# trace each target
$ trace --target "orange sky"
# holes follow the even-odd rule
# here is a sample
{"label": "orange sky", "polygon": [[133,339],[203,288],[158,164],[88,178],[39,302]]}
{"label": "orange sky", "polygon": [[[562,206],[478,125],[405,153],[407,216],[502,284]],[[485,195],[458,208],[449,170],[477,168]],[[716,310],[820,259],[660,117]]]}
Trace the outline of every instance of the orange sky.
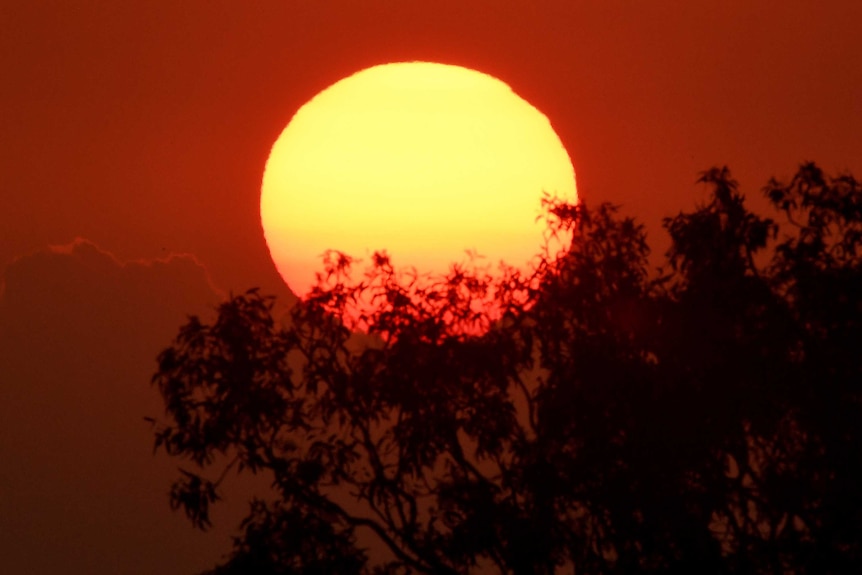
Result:
{"label": "orange sky", "polygon": [[[67,573],[83,573],[107,549],[115,549],[117,572],[182,573],[207,566],[218,557],[219,547],[205,543],[184,558],[168,536],[148,536],[173,520],[167,505],[131,503],[117,487],[97,506],[88,504],[107,480],[92,468],[102,455],[136,470],[155,466],[146,446],[133,456],[124,448],[149,438],[132,435],[124,421],[148,414],[144,399],[153,357],[202,291],[176,270],[180,259],[132,274],[117,261],[192,253],[218,289],[240,291],[255,285],[272,292],[284,289],[267,253],[259,222],[259,185],[268,150],[296,109],[320,90],[357,69],[388,61],[435,60],[481,70],[502,79],[549,117],[573,159],[580,195],[589,202],[614,201],[647,223],[659,246],[665,245],[658,226],[662,216],[693,207],[704,191],[692,184],[700,170],[726,163],[752,196],[772,176],[789,176],[800,161],[815,160],[829,171],[848,170],[862,176],[862,45],[857,41],[862,2],[683,1],[419,2],[292,1],[240,2],[103,1],[4,2],[0,10],[0,263],[9,288],[0,297],[0,391],[11,400],[0,422],[0,455],[16,475],[0,474],[0,554],[15,568],[38,549],[41,566],[62,565]],[[68,450],[81,449],[82,467],[64,463],[48,446],[63,429],[41,424],[68,403]],[[57,485],[67,506],[50,530],[53,508],[35,489],[19,494],[37,475],[44,486]],[[67,244],[79,236],[97,244],[103,259],[78,253],[30,255],[52,244]],[[65,537],[69,548],[90,549],[89,559],[56,552],[41,537]],[[137,487],[157,494],[167,491],[166,474],[153,472],[154,480],[141,476]],[[127,355],[104,352],[104,342],[135,337]],[[119,437],[116,444],[86,448],[86,435]],[[163,289],[157,297],[140,288],[142,278]],[[29,530],[5,536],[26,517]],[[127,513],[143,513],[141,524],[133,528]],[[103,339],[81,338],[76,333],[104,333]],[[111,529],[113,517],[121,517],[126,528]],[[101,297],[84,298],[89,284]],[[63,483],[75,468],[77,484]],[[32,321],[34,310],[54,310]],[[123,268],[125,281],[109,283]]]}

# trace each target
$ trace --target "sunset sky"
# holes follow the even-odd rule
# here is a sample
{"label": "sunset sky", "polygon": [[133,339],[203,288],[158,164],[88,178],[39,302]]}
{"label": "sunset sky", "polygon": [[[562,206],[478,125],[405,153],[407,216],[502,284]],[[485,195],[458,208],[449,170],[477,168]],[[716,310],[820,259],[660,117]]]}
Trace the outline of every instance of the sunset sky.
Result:
{"label": "sunset sky", "polygon": [[249,3],[91,0],[87,2],[4,2],[0,8],[0,261],[0,547],[0,570],[11,573],[189,573],[212,566],[227,548],[229,532],[243,510],[242,500],[230,501],[216,532],[203,537],[168,508],[167,491],[177,463],[151,455],[151,434],[141,417],[159,414],[158,398],[148,384],[157,356],[188,313],[203,313],[224,294],[254,287],[289,298],[263,241],[259,210],[261,178],[269,149],[294,112],[321,89],[363,68],[386,62],[424,60],[466,66],[498,77],[549,117],[575,164],[579,196],[589,202],[612,201],[645,223],[659,252],[667,243],[660,229],[661,217],[694,207],[706,191],[693,183],[701,170],[727,164],[753,201],[769,177],[789,177],[801,161],[814,160],[829,172],[862,173],[862,44],[858,41],[861,2],[675,1],[432,2],[268,1]]}

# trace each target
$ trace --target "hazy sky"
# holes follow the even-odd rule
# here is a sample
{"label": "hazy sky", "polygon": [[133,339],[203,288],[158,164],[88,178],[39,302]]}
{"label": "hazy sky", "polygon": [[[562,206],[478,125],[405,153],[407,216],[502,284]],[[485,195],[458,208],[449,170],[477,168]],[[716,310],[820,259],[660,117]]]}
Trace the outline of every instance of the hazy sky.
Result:
{"label": "hazy sky", "polygon": [[362,68],[390,61],[433,60],[470,67],[498,76],[549,117],[572,157],[582,197],[590,202],[613,201],[645,222],[661,247],[660,219],[702,200],[704,190],[693,184],[699,171],[726,163],[752,196],[771,176],[788,177],[801,161],[814,160],[831,172],[848,170],[862,176],[862,45],[857,41],[862,2],[636,1],[253,2],[3,1],[0,8],[0,261],[5,287],[0,297],[0,555],[14,573],[45,573],[58,566],[68,573],[100,572],[185,573],[214,563],[227,535],[200,538],[167,508],[166,492],[176,463],[150,456],[150,436],[140,418],[159,409],[148,383],[156,356],[188,313],[201,313],[222,294],[255,286],[285,294],[262,237],[258,209],[260,179],[269,148],[297,108],[324,87]]}

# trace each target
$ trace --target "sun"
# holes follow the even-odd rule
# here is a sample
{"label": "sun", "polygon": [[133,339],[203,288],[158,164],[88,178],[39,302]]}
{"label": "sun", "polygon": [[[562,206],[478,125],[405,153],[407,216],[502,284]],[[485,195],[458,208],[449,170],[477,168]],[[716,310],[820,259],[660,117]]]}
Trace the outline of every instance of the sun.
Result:
{"label": "sun", "polygon": [[543,191],[574,203],[577,199],[575,174],[567,152],[547,117],[519,96],[507,84],[487,74],[462,67],[428,62],[408,62],[380,65],[360,71],[324,89],[296,112],[273,146],[264,171],[261,198],[261,219],[266,241],[278,271],[290,289],[300,297],[308,294],[322,265],[322,253],[333,249],[368,262],[375,251],[386,251],[397,268],[411,267],[421,274],[442,275],[471,251],[495,266],[500,261],[523,270],[542,247],[541,199]]}

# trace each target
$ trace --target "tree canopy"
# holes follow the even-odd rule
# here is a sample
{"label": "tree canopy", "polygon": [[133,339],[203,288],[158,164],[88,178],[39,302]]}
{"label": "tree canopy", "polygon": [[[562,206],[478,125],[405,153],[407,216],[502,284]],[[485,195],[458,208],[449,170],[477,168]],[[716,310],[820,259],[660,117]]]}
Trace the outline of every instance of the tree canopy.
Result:
{"label": "tree canopy", "polygon": [[[284,324],[273,318],[273,300],[253,290],[222,303],[212,323],[192,317],[161,356],[153,382],[165,400],[166,414],[155,426],[155,447],[187,462],[169,495],[172,507],[184,510],[195,526],[206,529],[224,477],[230,472],[262,474],[271,480],[271,496],[253,500],[229,558],[212,573],[417,573],[594,574],[621,573],[862,573],[862,353],[862,188],[851,175],[829,176],[807,163],[788,182],[771,181],[763,190],[775,213],[770,217],[750,211],[727,169],[711,169],[699,179],[711,188],[710,199],[693,211],[664,219],[672,242],[663,268],[652,268],[645,228],[610,205],[571,205],[548,199],[549,231],[572,239],[565,254],[545,254],[532,275],[510,271],[497,281],[482,270],[455,266],[449,276],[432,281],[399,273],[380,253],[360,281],[349,280],[350,258],[331,253],[316,291],[295,306]],[[359,319],[368,336],[360,342],[340,319],[361,300],[375,303]],[[367,541],[386,551],[372,560]]]}

